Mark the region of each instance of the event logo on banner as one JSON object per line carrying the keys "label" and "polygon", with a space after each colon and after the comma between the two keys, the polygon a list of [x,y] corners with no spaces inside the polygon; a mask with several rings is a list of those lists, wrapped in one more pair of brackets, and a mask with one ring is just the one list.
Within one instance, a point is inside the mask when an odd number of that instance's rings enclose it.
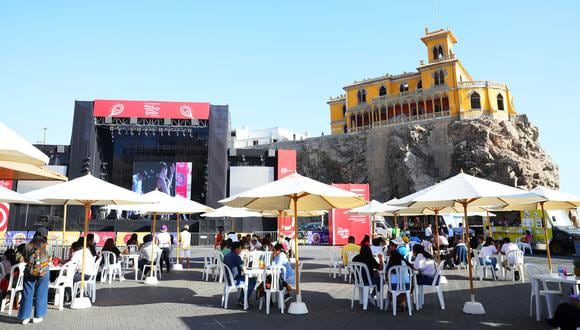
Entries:
{"label": "event logo on banner", "polygon": [[[9,204],[7,203],[0,203],[0,232],[6,232],[8,226],[9,208]],[[13,181],[11,180],[0,180],[0,186],[7,189],[11,190],[12,189]]]}
{"label": "event logo on banner", "polygon": [[152,101],[138,101],[116,100],[94,100],[93,117],[110,117],[133,118],[157,118],[180,119],[209,119],[210,104],[202,102],[174,102]]}
{"label": "event logo on banner", "polygon": [[[288,150],[278,149],[277,152],[277,180],[285,177],[295,172],[296,172],[296,150]],[[278,233],[287,236],[291,237],[293,239],[295,235],[295,222],[293,221],[293,217],[278,217],[278,223],[277,225]]]}
{"label": "event logo on banner", "polygon": [[[115,240],[116,234],[115,232],[89,232],[89,234],[94,234],[94,238],[95,246],[100,247],[104,246],[105,243],[108,238],[113,238],[111,239]],[[84,236],[84,232],[81,236],[81,237]]]}
{"label": "event logo on banner", "polygon": [[34,237],[35,231],[7,231],[5,237],[7,246],[8,245],[13,245],[16,247],[22,243],[26,243]]}
{"label": "event logo on banner", "polygon": [[[332,245],[343,245],[348,243],[348,236],[354,236],[356,242],[360,242],[366,234],[370,236],[370,217],[365,215],[345,214],[350,209],[333,209],[329,216],[329,229],[330,241]],[[331,184],[335,187],[349,191],[362,196],[367,200],[369,200],[370,194],[370,189],[368,184]]]}
{"label": "event logo on banner", "polygon": [[187,162],[176,162],[175,185],[175,192],[176,194],[188,199],[191,197],[190,191],[191,189],[191,163]]}

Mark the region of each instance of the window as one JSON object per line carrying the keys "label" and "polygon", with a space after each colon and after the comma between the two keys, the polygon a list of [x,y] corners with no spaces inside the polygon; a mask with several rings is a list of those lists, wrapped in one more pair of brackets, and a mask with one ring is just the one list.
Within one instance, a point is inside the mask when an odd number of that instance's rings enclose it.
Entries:
{"label": "window", "polygon": [[435,107],[434,111],[437,113],[441,111],[441,108],[439,104],[436,104]]}
{"label": "window", "polygon": [[400,91],[401,93],[406,92],[408,92],[409,88],[409,86],[407,82],[405,82],[400,84]]}
{"label": "window", "polygon": [[387,91],[385,87],[386,86],[381,86],[379,90],[379,96],[383,96],[387,95]]}
{"label": "window", "polygon": [[417,83],[417,90],[422,90],[422,80],[418,80],[420,81]]}
{"label": "window", "polygon": [[445,84],[444,83],[444,78],[445,74],[443,70],[439,70],[441,71],[436,72],[433,74],[434,80],[434,85],[436,86]]}
{"label": "window", "polygon": [[342,110],[343,118],[345,116],[346,112],[346,105],[344,105],[342,106]]}
{"label": "window", "polygon": [[498,94],[497,97],[497,104],[498,110],[503,110],[501,111],[505,110],[504,107],[504,100],[502,95],[500,94]]}
{"label": "window", "polygon": [[471,109],[481,109],[480,96],[477,92],[473,92],[470,97],[471,107]]}
{"label": "window", "polygon": [[253,145],[256,146],[260,143],[259,142],[258,140],[253,140]]}
{"label": "window", "polygon": [[366,103],[366,90],[364,89],[362,89],[357,92],[357,99],[359,104],[362,103]]}
{"label": "window", "polygon": [[439,83],[439,73],[437,72],[435,72],[433,76],[434,78],[434,85],[436,85],[436,87]]}
{"label": "window", "polygon": [[444,58],[443,51],[442,47],[440,46],[438,46],[438,59],[442,59]]}
{"label": "window", "polygon": [[432,51],[433,57],[434,60],[438,59],[438,50],[436,46],[435,46]]}

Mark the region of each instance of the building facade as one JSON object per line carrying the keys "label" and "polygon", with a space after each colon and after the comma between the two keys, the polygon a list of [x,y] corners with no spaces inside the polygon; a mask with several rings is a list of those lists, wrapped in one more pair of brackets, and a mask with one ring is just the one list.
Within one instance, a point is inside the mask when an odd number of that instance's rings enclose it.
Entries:
{"label": "building facade", "polygon": [[274,143],[281,141],[298,141],[308,138],[308,133],[299,133],[283,128],[279,127],[255,130],[250,130],[246,127],[242,127],[231,131],[229,146],[231,148],[243,148]]}
{"label": "building facade", "polygon": [[428,54],[427,64],[421,59],[417,72],[389,75],[357,81],[352,84],[343,87],[345,93],[328,101],[330,108],[331,130],[333,135],[360,131],[382,126],[393,125],[415,121],[428,120],[447,117],[456,117],[462,119],[470,119],[484,116],[505,120],[516,114],[511,93],[506,84],[490,81],[475,81],[456,56],[452,47],[458,42],[451,31],[442,29],[430,32],[425,28],[425,34],[420,40],[425,44]]}

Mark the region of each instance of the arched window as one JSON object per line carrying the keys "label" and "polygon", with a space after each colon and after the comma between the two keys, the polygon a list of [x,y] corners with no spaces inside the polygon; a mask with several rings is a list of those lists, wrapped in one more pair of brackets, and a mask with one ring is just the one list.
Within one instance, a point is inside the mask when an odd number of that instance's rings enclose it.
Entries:
{"label": "arched window", "polygon": [[439,74],[439,85],[443,85],[444,83],[444,77],[445,75],[442,69],[441,71],[440,69]]}
{"label": "arched window", "polygon": [[379,90],[379,96],[383,96],[387,95],[387,91],[385,87],[386,86],[381,86]]}
{"label": "arched window", "polygon": [[417,82],[417,90],[421,90],[422,88],[422,80],[419,80],[418,84]]}
{"label": "arched window", "polygon": [[439,104],[436,104],[434,110],[436,113],[440,112],[441,110],[441,108]]}
{"label": "arched window", "polygon": [[477,92],[473,92],[470,97],[471,107],[471,109],[481,109],[480,96]]}
{"label": "arched window", "polygon": [[497,97],[497,104],[498,110],[503,110],[501,111],[505,110],[504,107],[504,100],[502,95],[500,94],[498,94]]}
{"label": "arched window", "polygon": [[433,76],[434,78],[434,84],[435,86],[439,85],[439,72],[435,72]]}
{"label": "arched window", "polygon": [[342,106],[342,110],[343,118],[345,116],[346,112],[346,105],[344,105]]}
{"label": "arched window", "polygon": [[366,90],[364,89],[362,89],[357,92],[357,97],[358,103],[366,103]]}
{"label": "arched window", "polygon": [[409,87],[407,86],[409,86],[407,82],[405,82],[400,84],[400,91],[401,93],[406,92],[408,92]]}
{"label": "arched window", "polygon": [[358,90],[357,93],[357,102],[360,103],[361,103],[362,98],[361,95],[361,90]]}
{"label": "arched window", "polygon": [[438,50],[436,46],[434,47],[433,48],[433,52],[432,50],[433,55],[433,59],[436,60],[438,59]]}
{"label": "arched window", "polygon": [[443,51],[442,47],[440,46],[438,46],[438,59],[440,59],[444,58]]}

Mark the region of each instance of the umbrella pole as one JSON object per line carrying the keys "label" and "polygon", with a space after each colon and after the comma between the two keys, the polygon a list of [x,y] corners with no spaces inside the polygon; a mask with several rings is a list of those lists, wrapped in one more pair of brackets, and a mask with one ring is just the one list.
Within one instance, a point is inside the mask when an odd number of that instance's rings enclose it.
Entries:
{"label": "umbrella pole", "polygon": [[486,212],[488,224],[489,236],[492,237],[492,229],[491,222],[489,214],[489,210],[486,209]]}
{"label": "umbrella pole", "polygon": [[439,239],[438,220],[438,215],[439,209],[435,208],[437,209],[434,209],[435,217],[435,228],[436,236],[432,236],[435,237],[437,237],[436,242],[436,246],[437,252],[435,255],[435,259],[438,263],[439,259],[440,249],[439,243]]}
{"label": "umbrella pole", "polygon": [[548,264],[550,272],[552,272],[552,264],[548,238],[547,231],[547,225],[546,216],[544,208],[544,202],[541,202],[542,218],[544,230],[544,235],[548,260]]}
{"label": "umbrella pole", "polygon": [[295,194],[291,196],[293,201],[294,215],[294,231],[295,253],[295,260],[296,258],[295,267],[296,289],[296,301],[291,303],[288,309],[289,314],[308,314],[308,309],[305,303],[301,301],[300,280],[299,265],[298,242],[298,228],[297,223],[298,215],[297,204],[298,196]]}
{"label": "umbrella pole", "polygon": [[464,219],[466,234],[467,252],[469,272],[470,293],[471,297],[471,302],[475,302],[475,297],[473,283],[473,276],[472,272],[473,272],[471,260],[471,249],[470,245],[469,228],[467,212],[467,204],[465,203],[463,204],[464,210]]}
{"label": "umbrella pole", "polygon": [[[81,267],[81,272],[80,295],[78,298],[73,298],[73,301],[71,305],[71,309],[83,309],[90,308],[92,304],[89,298],[84,296],[85,280],[84,281],[85,269],[85,258],[87,246],[88,225],[88,221],[91,203],[85,200],[83,203],[85,210],[84,228],[83,247]],[[72,297],[76,296],[76,292],[74,292]]]}
{"label": "umbrella pole", "polygon": [[395,212],[394,217],[394,222],[395,230],[394,235],[396,239],[398,236],[398,230],[399,232],[398,228],[397,219],[397,215]]}
{"label": "umbrella pole", "polygon": [[67,211],[68,207],[66,203],[64,204],[63,217],[62,235],[62,244],[64,248],[65,242],[65,236],[67,217]]}

